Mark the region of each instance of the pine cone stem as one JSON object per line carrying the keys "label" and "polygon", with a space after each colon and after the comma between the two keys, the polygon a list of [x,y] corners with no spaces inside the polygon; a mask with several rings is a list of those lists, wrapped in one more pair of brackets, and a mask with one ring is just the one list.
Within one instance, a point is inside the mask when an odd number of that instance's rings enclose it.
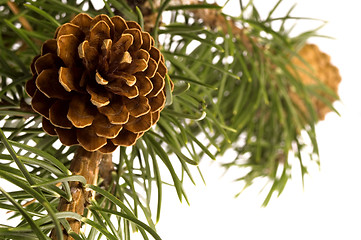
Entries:
{"label": "pine cone stem", "polygon": [[[109,154],[104,154],[97,151],[95,152],[91,152],[87,151],[81,147],[79,147],[76,152],[70,166],[70,171],[75,175],[80,175],[84,176],[88,184],[95,184],[98,178],[99,166],[101,160],[104,156]],[[74,212],[82,215],[84,214],[84,210],[89,201],[92,196],[92,194],[84,189],[82,184],[79,182],[69,182],[70,187],[72,196],[72,201],[70,202],[61,197],[58,207],[58,211],[62,212],[67,211]],[[79,233],[81,225],[81,223],[74,219],[68,219],[69,223],[71,227],[74,232]],[[63,237],[64,240],[73,240],[72,236],[71,238],[64,230]],[[55,240],[58,239],[54,230],[53,230],[50,237]]]}
{"label": "pine cone stem", "polygon": [[99,167],[99,177],[103,180],[100,186],[105,188],[107,190],[113,180],[112,177],[112,173],[114,170],[114,164],[112,160],[112,154],[103,154]]}

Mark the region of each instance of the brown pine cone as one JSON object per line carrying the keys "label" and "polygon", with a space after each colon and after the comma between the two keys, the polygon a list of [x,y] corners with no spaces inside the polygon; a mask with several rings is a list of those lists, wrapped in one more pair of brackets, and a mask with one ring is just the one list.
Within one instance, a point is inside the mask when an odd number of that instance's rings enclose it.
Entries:
{"label": "brown pine cone", "polygon": [[[312,77],[316,77],[320,82],[324,84],[337,93],[339,83],[341,82],[341,77],[339,73],[338,68],[331,64],[330,56],[325,53],[321,52],[317,46],[313,44],[306,44],[299,52],[300,58],[293,58],[292,61],[293,64],[296,68],[297,74],[305,85],[312,85],[317,84],[316,80]],[[316,110],[317,114],[319,120],[323,120],[326,114],[332,110],[322,101],[318,97],[314,96],[310,99],[312,104]],[[296,105],[305,113],[307,113],[307,109],[302,100],[295,93],[291,91],[290,96]],[[336,100],[331,96],[323,92],[320,92],[320,95],[332,102]],[[311,69],[307,66],[305,64],[301,59],[303,59],[304,61],[308,63]]]}
{"label": "brown pine cone", "polygon": [[[165,104],[165,89],[167,69],[164,62],[164,58],[160,51],[154,47],[154,40],[148,32],[143,32],[138,24],[132,21],[126,21],[117,15],[111,18],[103,14],[92,18],[88,14],[81,13],[70,22],[58,27],[54,38],[44,42],[40,55],[34,58],[31,67],[33,78],[26,83],[26,91],[32,98],[31,104],[34,110],[43,116],[43,128],[49,135],[57,135],[62,143],[67,146],[79,144],[88,151],[94,151],[98,150],[104,153],[112,152],[119,146],[130,146],[158,121],[161,111]],[[174,85],[170,80],[171,91]]]}

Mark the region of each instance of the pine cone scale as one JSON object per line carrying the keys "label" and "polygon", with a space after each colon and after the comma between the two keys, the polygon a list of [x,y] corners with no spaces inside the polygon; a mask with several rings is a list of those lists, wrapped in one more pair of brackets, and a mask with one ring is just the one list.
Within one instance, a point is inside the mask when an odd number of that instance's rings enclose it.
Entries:
{"label": "pine cone scale", "polygon": [[119,146],[129,146],[134,145],[140,134],[132,132],[127,130],[128,129],[123,128],[116,138],[112,139],[111,140],[112,143]]}
{"label": "pine cone scale", "polygon": [[156,61],[154,59],[150,58],[148,62],[148,67],[145,71],[145,76],[147,76],[149,78],[155,77],[154,76],[157,71],[158,65]]}
{"label": "pine cone scale", "polygon": [[78,54],[81,59],[82,59],[83,63],[83,64],[88,71],[94,71],[96,68],[98,61],[98,54],[99,56],[97,49],[89,45],[91,44],[86,40],[85,41],[81,43],[78,47]]}
{"label": "pine cone scale", "polygon": [[125,30],[129,28],[128,27],[126,21],[122,18],[118,16],[115,16],[111,18],[111,20],[114,25],[114,35],[113,37],[115,41],[119,41],[118,40],[122,35]]}
{"label": "pine cone scale", "polygon": [[34,111],[38,112],[41,115],[47,119],[49,119],[49,110],[51,106],[55,100],[47,98],[41,91],[37,89],[34,94],[32,98],[31,104]]}
{"label": "pine cone scale", "polygon": [[133,43],[129,48],[130,51],[135,51],[140,49],[143,44],[142,35],[140,30],[136,29],[126,29],[124,32],[124,34],[129,34],[133,36]]}
{"label": "pine cone scale", "polygon": [[131,87],[126,84],[126,82],[121,79],[116,79],[105,86],[106,89],[113,93],[117,95],[124,96],[130,99],[132,99],[138,96],[139,95],[139,91],[136,85],[131,86]]}
{"label": "pine cone scale", "polygon": [[99,151],[103,153],[110,153],[114,151],[115,151],[118,146],[113,144],[113,142],[108,139],[107,142],[107,144],[100,148]]}
{"label": "pine cone scale", "polygon": [[92,20],[92,19],[89,15],[84,13],[81,13],[76,16],[75,16],[73,20],[70,21],[70,23],[77,25],[84,33],[86,35],[88,34]]}
{"label": "pine cone scale", "polygon": [[99,108],[107,105],[110,103],[110,99],[111,95],[104,87],[97,85],[99,86],[93,86],[90,84],[89,83],[86,87],[86,91],[90,94],[91,98],[90,100],[92,104]]}
{"label": "pine cone scale", "polygon": [[141,47],[143,49],[147,51],[149,51],[154,44],[154,40],[153,39],[150,35],[150,34],[146,32],[142,32],[142,35],[143,43]]}
{"label": "pine cone scale", "polygon": [[116,58],[120,56],[123,56],[121,55],[125,53],[124,52],[128,51],[130,47],[133,43],[134,39],[133,35],[129,34],[122,34],[118,41],[117,41],[113,44],[111,49],[113,58],[112,57],[111,61],[114,61],[114,58]]}
{"label": "pine cone scale", "polygon": [[150,52],[147,52],[147,51],[143,49],[140,49],[134,53],[134,58],[138,59],[142,59],[145,60],[146,63],[148,63],[150,56]]}
{"label": "pine cone scale", "polygon": [[89,41],[92,44],[90,45],[94,47],[98,50],[100,50],[104,40],[110,38],[110,28],[108,24],[104,21],[100,21],[90,30]]}
{"label": "pine cone scale", "polygon": [[53,126],[62,128],[66,129],[70,129],[74,126],[72,124],[67,117],[69,106],[68,102],[64,102],[64,101],[59,100],[52,104],[52,105],[49,110],[49,119],[51,123]]}
{"label": "pine cone scale", "polygon": [[107,117],[102,114],[98,114],[94,120],[93,125],[95,129],[96,134],[100,137],[104,137],[108,139],[112,139],[116,137],[122,129],[124,125],[120,124],[116,125],[111,123],[110,122]]}
{"label": "pine cone scale", "polygon": [[152,113],[152,123],[153,125],[157,123],[160,118],[160,112],[161,110],[157,111]]}
{"label": "pine cone scale", "polygon": [[130,116],[128,122],[123,127],[129,131],[136,133],[141,133],[146,131],[150,129],[152,125],[152,114],[149,112],[146,114],[136,118],[132,116]]}
{"label": "pine cone scale", "polygon": [[57,51],[57,43],[56,39],[51,39],[46,41],[45,41],[43,45],[42,46],[41,51],[41,55],[44,55],[48,53],[51,53],[56,55]]}
{"label": "pine cone scale", "polygon": [[55,69],[59,67],[60,67],[61,63],[60,62],[61,60],[57,58],[56,54],[48,53],[47,54],[40,56],[36,60],[34,65],[36,73],[37,74],[39,75],[43,70],[48,69],[54,68]]}
{"label": "pine cone scale", "polygon": [[78,128],[76,129],[76,133],[77,139],[81,146],[88,151],[95,151],[107,144],[107,139],[104,137],[99,137],[96,133],[95,128],[92,126],[88,126],[84,128]]}
{"label": "pine cone scale", "polygon": [[150,57],[154,60],[155,60],[157,64],[160,62],[161,58],[161,54],[159,50],[153,47],[151,47],[149,51]]}
{"label": "pine cone scale", "polygon": [[139,96],[133,99],[124,98],[123,101],[127,110],[132,117],[139,117],[148,113],[151,109],[148,98],[141,96]]}
{"label": "pine cone scale", "polygon": [[134,86],[137,80],[135,76],[126,72],[122,72],[116,75],[114,75],[111,77],[117,78],[124,81],[129,87],[130,87]]}
{"label": "pine cone scale", "polygon": [[72,35],[74,36],[81,41],[84,39],[84,34],[80,27],[74,24],[70,23],[65,23],[67,24],[62,25],[59,29],[57,33],[58,36],[68,35]]}
{"label": "pine cone scale", "polygon": [[78,144],[77,136],[75,127],[71,129],[57,128],[57,126],[54,130],[58,136],[60,141],[65,145],[70,146]]}
{"label": "pine cone scale", "polygon": [[50,135],[52,136],[56,136],[57,134],[54,127],[50,121],[45,118],[42,118],[42,126],[45,132]]}
{"label": "pine cone scale", "polygon": [[160,92],[158,95],[149,99],[149,103],[151,107],[151,111],[154,112],[161,110],[164,107],[166,99],[165,97],[165,93],[164,92]]}
{"label": "pine cone scale", "polygon": [[35,92],[37,89],[36,84],[36,80],[37,76],[34,76],[26,82],[25,89],[27,94],[31,97],[33,97],[35,93]]}
{"label": "pine cone scale", "polygon": [[110,123],[118,125],[119,124],[124,124],[128,121],[129,117],[129,113],[122,101],[123,100],[119,97],[112,100],[110,104],[104,107],[102,107],[98,109],[100,113],[104,114],[108,119],[110,122]]}
{"label": "pine cone scale", "polygon": [[149,78],[142,74],[137,74],[135,75],[136,79],[136,83],[135,84],[139,90],[139,95],[141,96],[145,96],[149,94],[152,90],[154,86]]}
{"label": "pine cone scale", "polygon": [[[302,82],[307,86],[317,86],[321,83],[326,85],[337,95],[338,86],[341,81],[341,77],[339,73],[338,68],[331,63],[330,56],[322,52],[316,45],[312,44],[306,44],[299,52],[301,59],[297,58],[293,58],[292,62],[296,67],[296,71],[291,70],[292,74],[298,75]],[[321,100],[317,97],[313,96],[310,100],[316,111],[318,120],[323,120],[326,114],[332,110]],[[307,119],[311,117],[306,106],[304,102],[303,96],[296,95],[294,91],[290,91],[290,97],[294,103],[306,117]],[[327,94],[322,91],[318,91],[320,95],[325,98],[329,101],[332,102],[336,100],[335,98]],[[308,64],[307,66],[305,62]]]}
{"label": "pine cone scale", "polygon": [[158,95],[164,88],[165,86],[165,82],[163,77],[157,72],[153,78],[151,80],[153,87],[152,91],[150,92],[148,96],[150,97],[154,97]]}
{"label": "pine cone scale", "polygon": [[78,65],[79,60],[77,52],[80,42],[74,35],[70,34],[68,35],[63,35],[58,38],[57,43],[57,54],[59,58],[63,61],[66,67],[72,67]]}
{"label": "pine cone scale", "polygon": [[65,90],[58,80],[59,78],[58,71],[55,69],[44,69],[38,76],[36,80],[36,86],[43,94],[49,98],[55,98],[65,100],[69,100],[71,97],[70,93]]}
{"label": "pine cone scale", "polygon": [[88,100],[88,97],[85,95],[75,95],[72,99],[69,105],[69,110],[67,116],[68,119],[72,122],[73,126],[77,127],[78,128],[83,128],[91,125],[95,117],[94,109]]}
{"label": "pine cone scale", "polygon": [[81,92],[83,92],[82,91],[79,84],[79,80],[81,77],[81,69],[79,68],[72,68],[60,67],[59,72],[59,81],[63,88],[68,92],[74,91]]}

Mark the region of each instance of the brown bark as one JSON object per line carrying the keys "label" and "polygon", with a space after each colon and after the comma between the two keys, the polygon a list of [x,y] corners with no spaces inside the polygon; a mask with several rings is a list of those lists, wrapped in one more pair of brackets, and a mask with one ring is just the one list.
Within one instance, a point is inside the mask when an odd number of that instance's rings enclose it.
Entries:
{"label": "brown bark", "polygon": [[112,173],[114,170],[114,165],[112,161],[112,154],[103,154],[99,167],[99,177],[103,180],[100,186],[106,188],[104,189],[108,189],[109,186],[113,180],[112,179]]}
{"label": "brown bark", "polygon": [[[89,152],[85,150],[81,147],[79,147],[75,154],[70,166],[70,171],[75,175],[80,175],[84,176],[88,184],[95,184],[97,180],[99,169],[99,163],[104,156],[109,154],[103,154],[99,152]],[[69,202],[62,197],[58,206],[58,212],[68,211],[77,213],[83,216],[85,207],[88,205],[92,194],[84,189],[83,185],[79,182],[69,182],[70,187],[73,201]],[[75,233],[79,233],[81,225],[81,222],[74,219],[67,219],[72,229]],[[63,235],[63,240],[74,240],[64,230]],[[57,240],[58,238],[54,230],[53,230],[50,236],[52,240]]]}

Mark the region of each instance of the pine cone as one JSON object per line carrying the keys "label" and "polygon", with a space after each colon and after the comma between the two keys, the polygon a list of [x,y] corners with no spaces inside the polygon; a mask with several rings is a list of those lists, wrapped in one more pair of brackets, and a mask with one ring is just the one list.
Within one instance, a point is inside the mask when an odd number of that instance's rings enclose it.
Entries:
{"label": "pine cone", "polygon": [[[126,21],[117,15],[111,18],[103,14],[92,18],[88,14],[81,13],[70,22],[58,27],[54,39],[46,40],[42,46],[41,54],[33,59],[31,66],[33,77],[26,83],[26,91],[32,98],[31,104],[34,110],[43,116],[42,124],[44,131],[51,135],[57,135],[62,143],[67,146],[79,144],[88,151],[94,151],[98,150],[104,153],[112,152],[119,146],[130,146],[158,121],[161,111],[165,104],[165,88],[167,69],[164,62],[164,58],[158,49],[154,47],[154,40],[147,32],[143,32],[138,24],[132,21]],[[170,80],[171,91],[174,86]]]}
{"label": "pine cone", "polygon": [[[315,77],[320,80],[320,82],[324,84],[337,93],[339,83],[341,82],[341,77],[339,73],[338,68],[331,64],[330,56],[325,53],[321,52],[317,46],[313,44],[306,44],[299,52],[300,57],[310,65],[312,69],[307,66],[298,58],[293,58],[292,61],[293,65],[296,67],[297,73],[301,80],[305,85],[313,85],[317,83],[313,77]],[[323,120],[326,114],[332,110],[322,101],[317,97],[315,96],[310,99],[312,104],[317,111],[317,115],[319,120]],[[300,97],[293,92],[290,92],[290,96],[294,103],[299,107],[301,111],[307,114],[307,109]],[[324,92],[320,92],[320,95],[332,102],[336,100],[331,96]]]}

